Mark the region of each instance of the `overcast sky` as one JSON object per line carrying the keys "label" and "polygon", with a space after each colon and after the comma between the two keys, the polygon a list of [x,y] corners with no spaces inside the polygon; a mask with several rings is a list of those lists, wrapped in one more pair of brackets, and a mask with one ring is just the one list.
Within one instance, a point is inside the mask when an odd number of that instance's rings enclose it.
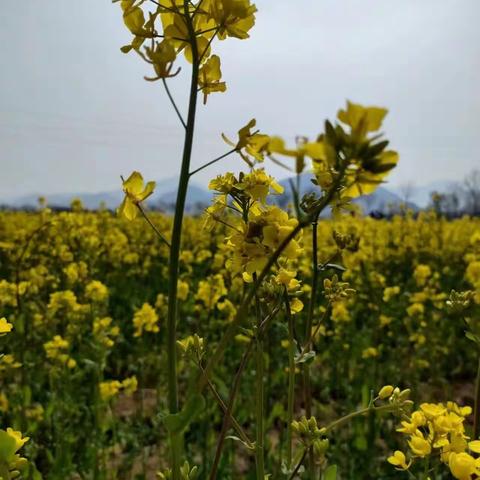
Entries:
{"label": "overcast sky", "polygon": [[[226,150],[220,132],[231,136],[253,116],[264,133],[283,135],[291,143],[296,135],[314,136],[322,129],[323,119],[334,117],[347,98],[355,102],[385,106],[390,110],[384,129],[402,159],[390,181],[397,185],[411,181],[420,186],[436,180],[458,180],[480,164],[479,132],[480,128],[480,0],[257,0],[257,22],[248,41],[232,39],[216,44],[214,50],[221,56],[223,75],[228,87],[226,94],[212,94],[206,107],[201,106],[195,142],[193,165],[200,165]],[[130,35],[122,23],[120,7],[107,0],[3,0],[0,22],[1,67],[0,80],[0,198],[33,193],[92,192],[119,188],[119,175],[140,169],[146,178],[160,180],[175,176],[180,169],[182,130],[166,99],[161,83],[146,83],[142,77],[151,74],[150,67],[133,54],[123,55],[118,48],[129,42]],[[207,179],[223,171],[242,168],[241,159],[231,158],[199,175],[196,183],[205,184]],[[188,74],[186,69],[170,83],[177,99],[185,112]],[[288,175],[270,164],[266,166],[280,178]]]}

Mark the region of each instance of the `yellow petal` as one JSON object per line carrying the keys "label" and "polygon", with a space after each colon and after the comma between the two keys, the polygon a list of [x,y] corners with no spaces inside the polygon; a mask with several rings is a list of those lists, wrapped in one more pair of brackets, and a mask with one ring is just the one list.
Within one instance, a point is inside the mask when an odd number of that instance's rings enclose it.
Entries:
{"label": "yellow petal", "polygon": [[468,446],[471,451],[476,453],[480,453],[480,440],[476,440],[468,443]]}
{"label": "yellow petal", "polygon": [[0,334],[4,334],[8,333],[12,330],[13,326],[7,321],[5,317],[1,317],[3,318],[0,318]]}
{"label": "yellow petal", "polygon": [[135,196],[141,193],[143,189],[143,177],[138,171],[134,171],[129,177],[123,184],[124,190],[131,194]]}
{"label": "yellow petal", "polygon": [[153,181],[149,181],[146,185],[144,190],[143,191],[140,196],[140,198],[142,201],[149,197],[154,191],[156,184],[157,183]]}

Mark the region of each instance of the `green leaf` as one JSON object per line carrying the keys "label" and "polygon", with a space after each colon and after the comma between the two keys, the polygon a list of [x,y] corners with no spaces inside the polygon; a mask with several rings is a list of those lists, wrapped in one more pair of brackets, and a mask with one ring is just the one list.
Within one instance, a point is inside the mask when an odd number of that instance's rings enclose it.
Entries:
{"label": "green leaf", "polygon": [[325,480],[336,480],[337,478],[337,465],[331,465],[325,470],[323,478]]}
{"label": "green leaf", "polygon": [[480,345],[480,339],[475,335],[471,332],[470,331],[466,331],[465,333],[465,337],[470,340],[474,342],[478,345]]}
{"label": "green leaf", "polygon": [[204,398],[201,394],[196,394],[191,396],[185,404],[183,408],[179,413],[166,415],[163,419],[167,428],[170,433],[180,433],[186,430],[199,414],[205,409],[206,403]]}
{"label": "green leaf", "polygon": [[370,146],[367,150],[367,157],[375,157],[383,151],[389,145],[389,141],[387,139],[376,144]]}
{"label": "green leaf", "polygon": [[332,263],[328,263],[324,266],[324,270],[328,269],[332,269],[341,272],[345,272],[346,270],[346,268],[341,265]]}
{"label": "green leaf", "polygon": [[250,445],[238,437],[236,436],[231,435],[224,438],[229,439],[230,439],[238,442],[245,446],[248,449],[253,451],[254,449],[255,451],[255,442],[254,442]]}
{"label": "green leaf", "polygon": [[295,357],[295,364],[303,364],[309,361],[313,360],[314,356],[315,358],[316,352],[312,350],[308,352],[302,355],[303,354],[297,354]]}

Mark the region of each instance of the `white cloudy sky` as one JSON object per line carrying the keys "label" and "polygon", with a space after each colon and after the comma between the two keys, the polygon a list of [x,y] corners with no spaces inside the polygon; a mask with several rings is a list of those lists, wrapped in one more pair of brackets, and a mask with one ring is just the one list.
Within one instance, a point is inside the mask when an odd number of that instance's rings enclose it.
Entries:
{"label": "white cloudy sky", "polygon": [[[390,179],[395,185],[411,181],[419,185],[438,180],[460,179],[480,163],[479,131],[480,127],[480,56],[480,0],[257,0],[258,20],[249,41],[228,40],[217,45],[228,92],[211,96],[207,106],[200,109],[193,164],[198,166],[226,150],[219,133],[235,134],[236,130],[254,116],[263,132],[285,136],[290,142],[299,134],[315,136],[326,117],[332,118],[347,98],[357,102],[386,106],[391,110],[384,129],[401,155],[401,163]],[[1,0],[0,37],[2,64],[0,79],[0,198],[32,193],[91,192],[119,188],[119,175],[138,169],[148,178],[160,180],[175,176],[179,169],[182,131],[166,99],[160,83],[152,84],[142,80],[150,68],[134,55],[124,56],[118,49],[131,38],[122,23],[119,6],[105,0]],[[223,170],[241,168],[241,160],[232,158],[200,174],[196,182],[203,183]],[[186,106],[187,70],[171,83],[178,101]],[[286,174],[274,167],[268,167],[280,177]]]}

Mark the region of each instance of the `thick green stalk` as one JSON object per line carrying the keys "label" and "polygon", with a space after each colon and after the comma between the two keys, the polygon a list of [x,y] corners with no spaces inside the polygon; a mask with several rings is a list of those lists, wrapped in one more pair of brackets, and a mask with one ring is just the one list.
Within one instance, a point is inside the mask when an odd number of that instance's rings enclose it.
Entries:
{"label": "thick green stalk", "polygon": [[[312,269],[313,273],[312,278],[311,293],[310,297],[306,327],[305,338],[311,338],[311,334],[317,289],[318,285],[318,215],[312,223]],[[304,365],[304,389],[305,411],[306,417],[309,418],[312,416],[312,398],[310,372],[310,363],[307,361]],[[309,478],[313,480],[315,477],[315,461],[312,447],[310,447],[308,454],[308,466]]]}
{"label": "thick green stalk", "polygon": [[295,379],[295,355],[294,332],[293,317],[291,313],[290,304],[287,292],[285,288],[284,298],[285,296],[285,305],[288,324],[288,343],[289,341],[288,350],[288,389],[287,412],[287,468],[291,468],[293,454],[292,431],[292,425],[294,413],[294,401]]}
{"label": "thick green stalk", "polygon": [[257,321],[256,348],[256,383],[255,400],[256,422],[256,439],[255,448],[256,476],[257,480],[264,480],[265,475],[264,468],[264,382],[264,369],[263,346],[263,335],[261,331],[262,316],[261,315],[259,299],[256,293],[255,296],[255,306]]}
{"label": "thick green stalk", "polygon": [[[198,87],[199,58],[195,34],[189,11],[188,1],[185,0],[184,4],[186,21],[191,42],[193,60],[192,66],[189,105],[182,160],[173,225],[169,262],[169,281],[167,327],[168,378],[168,405],[170,413],[178,413],[178,407],[176,341],[177,299],[177,284],[178,280],[182,227],[189,177],[189,173],[194,133]],[[180,480],[182,440],[179,434],[171,433],[170,438],[173,480]]]}

